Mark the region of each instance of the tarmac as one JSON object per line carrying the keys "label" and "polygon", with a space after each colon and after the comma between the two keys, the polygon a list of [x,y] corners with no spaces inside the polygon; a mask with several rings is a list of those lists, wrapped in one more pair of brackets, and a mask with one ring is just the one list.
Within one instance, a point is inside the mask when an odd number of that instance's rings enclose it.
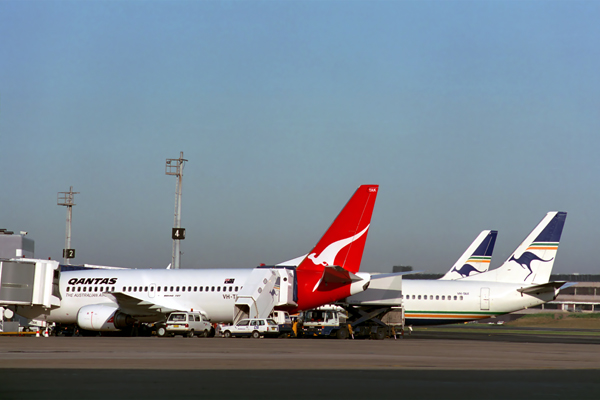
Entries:
{"label": "tarmac", "polygon": [[520,399],[554,398],[569,399],[597,399],[600,392],[600,336],[597,332],[498,329],[469,330],[459,329],[426,329],[401,339],[376,340],[205,338],[52,337],[48,338],[18,337],[0,337],[0,399],[34,398],[79,399],[114,398],[167,399],[191,398],[214,399],[286,398],[295,399],[362,399],[366,398],[391,399],[459,398]]}

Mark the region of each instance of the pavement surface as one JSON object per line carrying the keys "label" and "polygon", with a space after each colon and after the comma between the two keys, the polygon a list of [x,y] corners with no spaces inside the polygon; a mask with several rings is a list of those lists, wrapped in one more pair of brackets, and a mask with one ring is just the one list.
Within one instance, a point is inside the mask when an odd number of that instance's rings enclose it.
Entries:
{"label": "pavement surface", "polygon": [[600,337],[595,333],[588,335],[575,332],[523,332],[487,330],[476,331],[427,329],[399,340],[272,339],[172,338],[66,337],[37,338],[33,337],[0,337],[0,399],[45,398],[68,399],[125,398],[156,399],[165,398],[240,399],[250,398],[330,399],[397,398],[408,399],[443,398],[538,399],[598,399],[600,391]]}

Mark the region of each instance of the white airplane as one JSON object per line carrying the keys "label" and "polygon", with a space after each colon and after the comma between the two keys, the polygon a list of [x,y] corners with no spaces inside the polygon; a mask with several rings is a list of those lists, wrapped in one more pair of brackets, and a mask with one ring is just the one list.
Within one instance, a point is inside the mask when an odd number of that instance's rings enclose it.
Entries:
{"label": "white airplane", "polygon": [[550,282],[549,280],[566,217],[566,212],[549,212],[509,258],[506,262],[496,269],[455,280],[400,280],[399,274],[388,274],[372,275],[372,281],[368,291],[346,298],[346,303],[356,307],[395,306],[404,303],[406,325],[434,325],[471,321],[505,314],[554,300],[565,282]]}
{"label": "white airplane", "polygon": [[[234,318],[235,304],[239,294],[255,269],[127,269],[117,270],[93,269],[62,272],[59,279],[60,306],[49,311],[40,307],[18,306],[15,311],[24,317],[65,324],[77,324],[80,328],[96,331],[117,331],[132,325],[136,321],[149,323],[163,321],[170,312],[194,310],[203,313],[213,322],[232,322]],[[284,283],[292,287],[294,295],[285,308],[293,312],[311,308],[336,301],[366,289],[370,281],[370,274],[358,273],[379,185],[362,185],[357,190],[319,242],[295,270],[295,274],[286,275],[275,284],[280,291]],[[268,292],[275,297],[275,287]],[[257,292],[262,294],[262,288],[258,287]]]}
{"label": "white airplane", "polygon": [[440,280],[454,280],[482,273],[488,271],[498,231],[483,230],[477,237],[471,245],[466,250],[453,266]]}

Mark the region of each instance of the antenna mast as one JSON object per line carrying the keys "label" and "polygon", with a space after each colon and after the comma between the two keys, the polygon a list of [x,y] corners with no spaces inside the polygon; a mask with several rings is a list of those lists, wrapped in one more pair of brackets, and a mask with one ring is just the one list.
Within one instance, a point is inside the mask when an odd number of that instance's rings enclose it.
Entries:
{"label": "antenna mast", "polygon": [[185,239],[185,229],[181,227],[181,209],[182,187],[182,180],[184,163],[189,160],[183,159],[183,152],[180,152],[180,159],[166,159],[166,169],[165,171],[166,175],[172,175],[177,177],[175,200],[174,225],[172,231],[173,247],[171,268],[175,269],[180,269],[180,240]]}

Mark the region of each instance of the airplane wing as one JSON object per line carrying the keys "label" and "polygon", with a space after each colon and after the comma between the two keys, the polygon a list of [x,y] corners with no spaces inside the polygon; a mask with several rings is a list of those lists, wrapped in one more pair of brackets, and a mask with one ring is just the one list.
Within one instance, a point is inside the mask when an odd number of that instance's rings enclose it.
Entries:
{"label": "airplane wing", "polygon": [[134,317],[153,315],[166,315],[175,311],[186,311],[188,310],[183,310],[176,306],[172,305],[168,305],[158,304],[154,302],[139,299],[121,292],[109,292],[104,295],[117,303],[121,311]]}

